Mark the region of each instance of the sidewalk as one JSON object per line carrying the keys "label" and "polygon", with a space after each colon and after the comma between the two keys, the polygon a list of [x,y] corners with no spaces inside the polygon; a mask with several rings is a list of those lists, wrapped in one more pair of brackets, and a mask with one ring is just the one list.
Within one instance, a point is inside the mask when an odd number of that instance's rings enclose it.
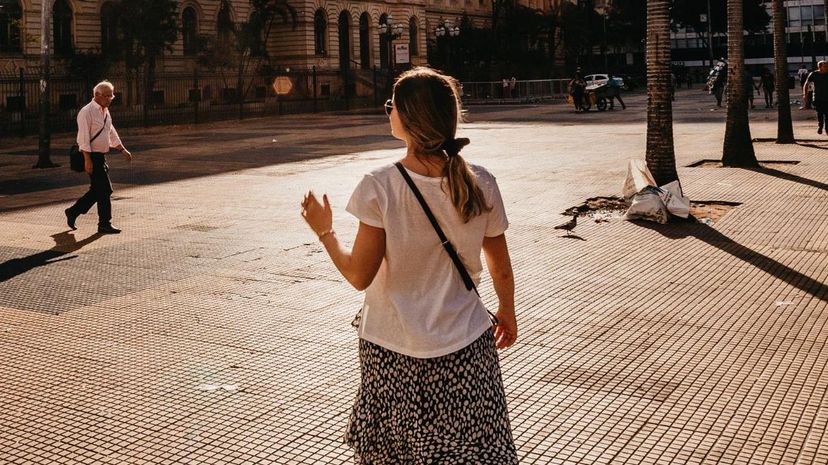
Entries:
{"label": "sidewalk", "polygon": [[[389,137],[384,115],[309,115],[120,134],[136,157],[131,167],[113,155],[114,223],[124,234],[96,236],[94,212],[78,219],[78,231],[67,231],[62,210],[85,190],[86,180],[65,168],[34,171],[32,146],[0,148],[0,390],[0,464],[158,464],[349,464],[353,459],[341,440],[359,379],[355,333],[349,324],[362,298],[343,281],[299,216],[300,195],[309,188],[330,194],[338,236],[350,242],[357,224],[343,209],[361,174],[401,157],[401,143]],[[515,348],[500,352],[514,433],[522,464],[828,464],[828,286],[828,137],[816,135],[812,113],[795,112],[797,137],[818,140],[793,146],[755,143],[758,159],[800,162],[761,170],[685,167],[701,159],[721,159],[725,111],[712,109],[710,96],[686,90],[676,100],[676,149],[681,183],[691,199],[737,202],[741,204],[713,225],[579,221],[576,241],[551,228],[567,219],[560,213],[590,197],[618,195],[628,159],[644,157],[645,95],[631,97],[626,111],[576,114],[563,105],[473,108],[462,134],[473,141],[462,153],[469,161],[487,166],[498,178],[512,226],[507,233],[518,284],[516,299],[521,334]],[[752,137],[774,137],[775,112],[756,109],[751,118]],[[487,304],[495,302],[491,283],[485,279],[480,291]]]}

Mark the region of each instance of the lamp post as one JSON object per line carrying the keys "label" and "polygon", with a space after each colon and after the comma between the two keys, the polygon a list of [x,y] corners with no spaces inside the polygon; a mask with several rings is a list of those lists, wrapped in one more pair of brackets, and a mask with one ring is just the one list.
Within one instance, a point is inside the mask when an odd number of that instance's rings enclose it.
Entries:
{"label": "lamp post", "polygon": [[601,50],[604,64],[604,72],[608,72],[607,42],[607,20],[609,13],[610,6],[606,4],[595,6],[595,11],[602,17],[603,27],[603,31],[602,46]]}
{"label": "lamp post", "polygon": [[39,102],[40,115],[39,116],[38,162],[32,168],[47,168],[59,166],[51,161],[50,156],[50,149],[51,137],[49,121],[50,105],[49,97],[50,71],[51,36],[50,26],[53,0],[50,0],[41,2],[41,72]]}
{"label": "lamp post", "polygon": [[388,15],[385,23],[379,25],[379,29],[380,37],[385,39],[388,47],[388,60],[389,72],[395,68],[394,59],[393,40],[400,38],[403,32],[403,24],[394,24],[392,16]]}
{"label": "lamp post", "polygon": [[446,63],[446,68],[450,70],[451,54],[451,50],[447,41],[453,38],[459,37],[460,33],[460,27],[454,25],[448,20],[443,20],[435,29],[435,36],[438,43],[443,43],[443,48],[445,49]]}

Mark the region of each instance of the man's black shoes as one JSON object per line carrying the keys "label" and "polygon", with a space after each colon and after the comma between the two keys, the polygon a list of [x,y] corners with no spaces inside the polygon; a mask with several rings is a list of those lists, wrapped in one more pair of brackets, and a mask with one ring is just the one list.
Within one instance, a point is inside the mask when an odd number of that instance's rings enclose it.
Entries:
{"label": "man's black shoes", "polygon": [[68,208],[64,211],[66,216],[67,224],[72,230],[76,230],[77,229],[75,223],[78,215],[73,213],[70,208]]}
{"label": "man's black shoes", "polygon": [[105,226],[99,226],[98,231],[99,234],[117,234],[121,233],[121,230],[113,227],[111,225],[107,225]]}

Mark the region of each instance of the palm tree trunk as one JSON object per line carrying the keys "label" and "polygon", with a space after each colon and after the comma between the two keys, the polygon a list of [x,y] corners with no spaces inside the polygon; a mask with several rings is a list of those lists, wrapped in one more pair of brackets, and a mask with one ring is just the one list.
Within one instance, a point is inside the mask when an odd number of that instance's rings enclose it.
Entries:
{"label": "palm tree trunk", "polygon": [[[739,167],[754,167],[758,165],[752,143],[749,124],[747,86],[745,82],[743,20],[743,0],[727,0],[727,28],[728,70],[727,101],[727,119],[722,162],[724,166]],[[750,92],[754,91],[751,85]]]}
{"label": "palm tree trunk", "polygon": [[[787,55],[785,27],[786,23],[786,10],[784,6],[784,0],[773,0],[773,18],[774,52],[778,112],[778,131],[776,143],[781,144],[795,143],[790,104],[790,94],[788,84]],[[826,0],[826,6],[828,6],[828,0]]]}
{"label": "palm tree trunk", "polygon": [[678,179],[675,161],[673,130],[672,103],[669,89],[671,56],[669,0],[647,0],[647,35],[646,52],[648,97],[647,104],[647,124],[646,161],[648,167],[659,186]]}

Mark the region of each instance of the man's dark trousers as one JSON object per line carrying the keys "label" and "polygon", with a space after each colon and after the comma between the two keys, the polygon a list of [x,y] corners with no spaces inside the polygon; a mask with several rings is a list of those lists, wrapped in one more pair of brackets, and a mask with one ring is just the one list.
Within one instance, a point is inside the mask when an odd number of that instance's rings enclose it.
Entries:
{"label": "man's dark trousers", "polygon": [[108,174],[108,168],[104,153],[92,152],[90,154],[93,166],[92,172],[89,176],[91,181],[90,188],[69,210],[75,216],[87,213],[91,208],[93,204],[97,203],[97,209],[99,218],[98,227],[110,226],[111,216],[111,202],[110,197],[113,191],[111,183]]}

